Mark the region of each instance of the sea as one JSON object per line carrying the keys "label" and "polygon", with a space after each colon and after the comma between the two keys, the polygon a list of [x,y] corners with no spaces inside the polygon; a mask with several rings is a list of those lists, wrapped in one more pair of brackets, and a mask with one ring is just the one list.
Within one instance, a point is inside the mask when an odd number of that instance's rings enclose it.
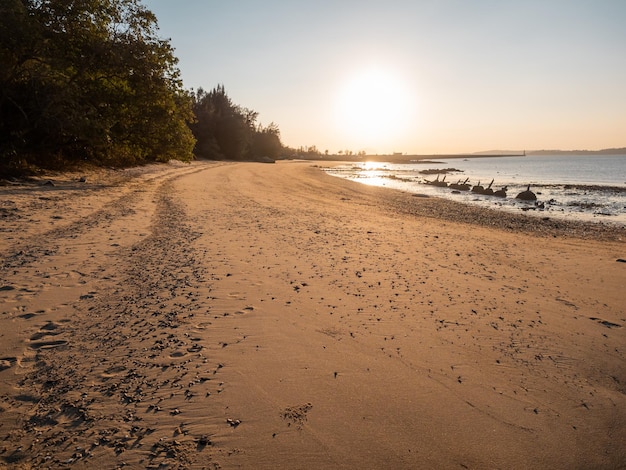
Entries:
{"label": "sea", "polygon": [[[413,160],[407,163],[393,163],[382,161],[372,161],[342,164],[325,170],[328,174],[365,184],[390,188],[427,196],[444,198],[509,212],[521,212],[534,216],[604,223],[626,227],[626,155],[542,155],[452,158],[430,158],[426,160]],[[486,187],[490,184],[494,191],[506,187],[506,198],[501,198],[427,184],[436,180],[442,180],[444,176],[447,183],[467,182],[470,186],[478,185]],[[517,200],[517,195],[529,189],[536,195],[536,201]]]}

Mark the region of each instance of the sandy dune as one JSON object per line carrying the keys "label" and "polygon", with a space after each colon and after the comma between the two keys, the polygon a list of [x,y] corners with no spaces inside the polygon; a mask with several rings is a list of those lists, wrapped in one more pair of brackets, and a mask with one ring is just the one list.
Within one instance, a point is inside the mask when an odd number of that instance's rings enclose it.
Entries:
{"label": "sandy dune", "polygon": [[207,163],[151,167],[135,174],[117,172],[90,175],[84,184],[67,175],[54,180],[54,186],[0,186],[0,468],[420,468],[520,469],[626,468],[626,262],[626,246],[618,230],[551,229],[547,222],[461,209],[449,203],[352,183],[326,175],[308,163],[287,162],[274,165]]}

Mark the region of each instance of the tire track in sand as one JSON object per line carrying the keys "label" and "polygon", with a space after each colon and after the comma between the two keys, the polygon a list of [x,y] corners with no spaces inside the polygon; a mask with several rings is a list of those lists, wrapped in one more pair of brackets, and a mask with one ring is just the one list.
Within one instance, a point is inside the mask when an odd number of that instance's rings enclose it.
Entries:
{"label": "tire track in sand", "polygon": [[[211,362],[210,349],[200,333],[209,326],[198,314],[206,310],[211,284],[190,245],[196,235],[186,221],[184,209],[174,198],[171,189],[172,180],[207,168],[203,167],[165,174],[153,185],[141,185],[85,218],[47,233],[40,243],[29,243],[19,256],[3,259],[2,271],[10,285],[19,284],[20,278],[38,270],[44,255],[49,258],[56,269],[66,273],[80,272],[81,289],[89,292],[73,300],[65,299],[54,308],[43,308],[33,312],[37,294],[30,297],[19,288],[3,291],[18,308],[2,314],[0,321],[29,322],[31,336],[22,343],[23,352],[12,354],[0,376],[3,381],[0,462],[49,468],[86,467],[95,463],[111,468],[127,465],[144,468],[187,468],[200,459],[207,468],[211,468],[210,436],[217,422],[202,418],[212,395],[220,392],[219,371],[221,364]],[[120,230],[120,222],[146,205],[150,199],[155,207],[150,234],[127,243],[109,243],[110,231]],[[90,238],[91,255],[71,253],[72,243]]]}

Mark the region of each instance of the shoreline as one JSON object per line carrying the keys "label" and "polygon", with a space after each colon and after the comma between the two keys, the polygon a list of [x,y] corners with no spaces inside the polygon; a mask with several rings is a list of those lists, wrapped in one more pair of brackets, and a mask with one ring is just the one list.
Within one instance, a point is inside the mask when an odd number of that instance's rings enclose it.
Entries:
{"label": "shoreline", "polygon": [[447,154],[417,155],[395,155],[368,155],[360,156],[356,155],[352,156],[336,155],[334,156],[306,157],[301,156],[293,161],[299,160],[314,163],[321,163],[325,162],[334,163],[362,163],[370,161],[374,162],[385,163],[405,164],[412,163],[438,163],[436,159],[463,159],[482,158],[505,157],[518,157],[529,156],[522,154],[489,154],[485,155],[467,154]]}
{"label": "shoreline", "polygon": [[626,281],[626,244],[611,231],[534,222],[525,217],[506,217],[481,209],[334,178],[308,162],[250,163],[172,164],[113,174],[119,180],[112,186],[89,175],[83,184],[73,174],[54,179],[55,186],[0,187],[0,193],[18,209],[2,219],[0,278],[0,466],[67,468],[271,468],[529,468],[615,467],[626,459],[625,334],[622,287]]}
{"label": "shoreline", "polygon": [[[515,217],[523,213],[534,219],[539,219],[539,225],[552,225],[557,229],[566,229],[578,237],[587,237],[594,233],[614,232],[607,236],[613,239],[619,239],[619,234],[615,232],[626,227],[626,223],[623,213],[616,212],[618,204],[607,206],[607,212],[602,211],[603,206],[597,206],[591,203],[590,207],[599,207],[598,213],[585,212],[577,214],[576,209],[590,204],[583,195],[578,199],[572,198],[572,194],[562,194],[555,192],[554,188],[562,188],[563,193],[573,190],[584,190],[603,191],[607,194],[620,193],[626,191],[625,187],[572,184],[544,184],[536,183],[531,186],[538,196],[538,206],[516,200],[513,196],[526,188],[526,184],[522,185],[506,182],[513,193],[506,198],[501,199],[496,197],[477,195],[470,191],[454,191],[449,188],[434,188],[415,178],[412,173],[405,177],[401,170],[383,168],[374,170],[372,177],[375,182],[370,184],[368,171],[354,173],[354,169],[343,169],[342,165],[350,165],[350,161],[317,165],[334,177],[350,180],[359,183],[412,194],[416,197],[429,198],[460,203],[474,208],[478,207]],[[520,222],[525,219],[508,221],[507,227],[523,230],[532,224]],[[461,220],[467,223],[472,218],[452,206],[449,213],[461,215]],[[477,220],[485,219],[483,215],[477,212]]]}
{"label": "shoreline", "polygon": [[[569,221],[547,216],[543,217],[521,213],[513,213],[501,210],[481,207],[434,196],[423,197],[419,194],[391,188],[371,186],[330,175],[325,175],[331,178],[341,179],[350,183],[375,189],[367,190],[373,192],[380,190],[380,199],[386,201],[391,210],[398,212],[420,217],[431,217],[448,221],[499,229],[510,232],[517,232],[535,236],[556,237],[568,237],[620,242],[625,240],[623,227],[602,222]],[[326,165],[315,165],[320,169],[332,167],[333,163]]]}
{"label": "shoreline", "polygon": [[389,163],[404,164],[413,162],[416,163],[425,163],[430,161],[435,164],[437,159],[460,159],[517,157],[548,156],[626,156],[626,149],[621,148],[610,151],[563,151],[559,150],[549,151],[526,151],[526,153],[486,153],[482,154],[478,153],[460,154],[418,154],[412,155],[406,154],[396,155],[392,154],[384,155],[355,155],[351,156],[339,155],[325,155],[317,157],[297,157],[303,161],[316,162],[329,162],[360,163],[371,161],[382,163]]}

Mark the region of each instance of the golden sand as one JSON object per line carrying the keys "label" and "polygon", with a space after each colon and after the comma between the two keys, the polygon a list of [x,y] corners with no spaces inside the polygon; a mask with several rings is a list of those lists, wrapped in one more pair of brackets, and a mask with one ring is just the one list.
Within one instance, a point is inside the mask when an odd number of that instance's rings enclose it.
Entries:
{"label": "golden sand", "polygon": [[249,163],[202,163],[155,166],[129,172],[92,173],[81,183],[76,175],[56,175],[52,185],[14,184],[0,187],[0,244],[0,466],[11,468],[433,468],[470,469],[620,468],[626,461],[626,262],[626,249],[621,230],[505,215],[332,178],[307,162],[283,162],[273,165]]}

